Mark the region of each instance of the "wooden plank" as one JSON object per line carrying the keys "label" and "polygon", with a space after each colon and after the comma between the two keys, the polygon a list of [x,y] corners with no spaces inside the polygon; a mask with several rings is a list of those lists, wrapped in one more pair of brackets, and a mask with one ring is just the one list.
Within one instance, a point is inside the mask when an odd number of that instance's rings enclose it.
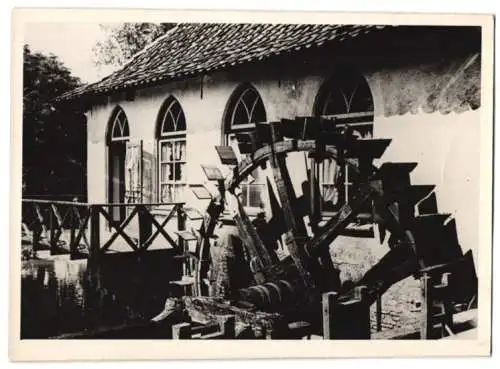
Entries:
{"label": "wooden plank", "polygon": [[377,332],[380,332],[382,329],[382,296],[381,294],[377,294],[376,305],[376,328]]}
{"label": "wooden plank", "polygon": [[100,211],[100,206],[91,206],[89,211],[90,219],[90,246],[89,255],[92,257],[96,257],[100,252],[100,219],[99,215]]}
{"label": "wooden plank", "polygon": [[230,146],[215,146],[215,148],[219,156],[219,158],[222,164],[227,165],[234,165],[234,166],[238,164],[238,160],[234,151],[232,147]]}
{"label": "wooden plank", "polygon": [[354,158],[365,157],[372,159],[381,157],[387,148],[390,144],[392,140],[390,139],[367,139],[359,140],[360,139],[349,142],[346,146],[346,157],[350,158]]}
{"label": "wooden plank", "polygon": [[222,334],[223,334],[223,338],[228,339],[234,339],[235,337],[235,325],[236,319],[235,315],[225,315],[221,316],[218,316],[218,320]]}
{"label": "wooden plank", "polygon": [[219,168],[215,167],[216,166],[201,165],[202,169],[204,172],[206,176],[209,181],[219,181],[224,180],[222,173]]}
{"label": "wooden plank", "polygon": [[239,214],[236,214],[234,218],[240,236],[250,255],[252,263],[252,272],[256,283],[263,283],[266,281],[266,277],[263,270],[262,271],[263,267],[260,256],[258,252],[254,242],[252,238],[248,232]]}
{"label": "wooden plank", "polygon": [[433,193],[423,200],[417,205],[419,215],[421,215],[434,214],[438,212],[438,208],[436,194],[434,191]]}
{"label": "wooden plank", "polygon": [[198,184],[190,184],[189,187],[197,198],[200,199],[210,199],[213,197],[212,196],[208,190],[204,185]]}
{"label": "wooden plank", "polygon": [[431,277],[425,274],[420,278],[421,288],[421,310],[420,333],[420,339],[431,339],[432,325],[431,319],[432,315],[432,308],[431,285]]}
{"label": "wooden plank", "polygon": [[303,251],[303,247],[307,239],[307,231],[303,219],[297,216],[295,209],[297,200],[294,192],[293,187],[286,165],[286,158],[282,155],[276,155],[271,162],[271,167],[273,174],[274,181],[276,186],[281,205],[282,211],[287,229],[285,244],[305,284],[313,289],[314,284],[308,271],[307,264]]}
{"label": "wooden plank", "polygon": [[236,196],[236,201],[238,205],[238,213],[240,217],[241,221],[241,227],[244,227],[244,231],[249,237],[248,241],[251,242],[256,251],[259,258],[262,262],[264,268],[268,268],[272,266],[273,262],[266,247],[263,243],[262,240],[256,230],[250,219],[246,213],[240,199]]}
{"label": "wooden plank", "polygon": [[379,184],[370,182],[361,187],[359,194],[351,203],[346,203],[335,216],[332,217],[321,229],[319,235],[310,240],[305,247],[307,253],[312,256],[318,254],[318,250],[322,248],[327,248],[355,216],[356,212],[363,207],[364,204],[372,198],[379,188]]}
{"label": "wooden plank", "polygon": [[323,329],[323,339],[329,340],[334,338],[334,332],[335,310],[335,306],[337,302],[337,298],[338,296],[337,292],[328,292],[322,294],[322,307]]}
{"label": "wooden plank", "polygon": [[75,247],[76,249],[79,245],[81,239],[82,240],[83,239],[86,245],[89,249],[90,251],[91,245],[91,244],[87,238],[86,233],[86,228],[88,224],[89,220],[91,216],[91,212],[90,208],[87,208],[87,215],[82,219],[78,210],[77,207],[74,207],[74,216],[78,226],[78,232],[76,233],[76,237],[74,243],[75,243]]}

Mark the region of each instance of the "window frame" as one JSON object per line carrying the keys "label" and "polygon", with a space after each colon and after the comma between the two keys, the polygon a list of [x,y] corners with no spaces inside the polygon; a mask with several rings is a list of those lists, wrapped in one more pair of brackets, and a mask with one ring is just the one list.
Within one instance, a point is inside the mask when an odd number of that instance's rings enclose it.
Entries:
{"label": "window frame", "polygon": [[[262,122],[261,121],[247,123],[234,123],[236,112],[240,103],[244,104],[245,110],[248,114],[248,120],[251,121],[257,104],[260,102],[262,111],[264,114],[264,118],[263,122],[267,120],[267,112],[265,108],[264,102],[260,94],[256,88],[250,84],[246,83],[236,88],[231,97],[228,103],[228,107],[224,118],[223,127],[223,144],[227,146],[231,146],[231,141],[236,134],[248,132],[256,128],[256,123]],[[266,185],[265,181],[257,183],[253,181],[249,183],[246,177],[240,184],[242,196],[240,200],[244,208],[250,213],[256,212],[261,209],[260,205],[254,206],[251,205],[250,187],[257,187],[261,188],[260,195],[261,200],[265,195]],[[253,107],[249,110],[244,100],[245,94],[252,89],[256,96]],[[236,154],[244,157],[248,154],[240,154],[238,150]],[[257,180],[258,180],[255,176],[251,176]]]}
{"label": "window frame", "polygon": [[[368,128],[373,130],[374,110],[374,105],[373,96],[367,80],[362,74],[358,73],[351,74],[357,78],[357,84],[353,90],[351,95],[348,100],[344,94],[343,87],[336,82],[336,78],[337,74],[329,79],[321,86],[316,98],[315,107],[315,115],[319,117],[328,119],[337,118],[355,118],[357,119],[365,117],[368,119],[349,123],[343,123],[337,124],[337,126],[344,127],[348,126],[353,128],[358,127]],[[343,199],[342,203],[333,204],[332,209],[324,210],[325,206],[324,195],[329,186],[334,186],[338,184],[330,181],[325,181],[324,170],[325,166],[324,162],[317,163],[319,174],[318,183],[320,190],[321,198],[320,205],[321,213],[327,216],[340,210],[343,206],[349,202],[354,182],[350,176],[348,164],[343,167],[343,179],[339,186],[336,187],[339,192],[342,188],[342,197],[339,193],[339,202]],[[339,89],[345,100],[344,100],[346,111],[350,110],[352,103],[356,98],[361,99],[368,97],[358,94],[358,89],[360,82],[365,84],[368,93],[370,94],[367,100],[371,102],[371,107],[367,107],[364,112],[350,112],[334,114],[323,114],[333,95],[334,89]],[[336,171],[340,169],[335,168]]]}
{"label": "window frame", "polygon": [[[162,105],[157,120],[157,161],[158,165],[157,172],[157,195],[160,203],[173,203],[183,201],[187,187],[187,124],[185,114],[178,100],[171,96],[169,96]],[[184,142],[184,160],[162,160],[162,146],[170,143],[174,147],[177,142]],[[181,187],[179,198],[175,197],[176,191],[173,192],[173,198],[168,201],[163,199],[163,187],[170,185],[172,188]],[[173,180],[169,180],[163,181],[162,176],[162,164],[172,164],[172,168],[174,169]],[[184,180],[175,180],[175,164],[180,164],[184,173]],[[172,117],[172,124],[175,130],[164,132],[164,127],[169,116]],[[182,130],[177,130],[177,126],[182,115],[186,127]],[[176,119],[171,110],[177,104],[180,110]]]}
{"label": "window frame", "polygon": [[[118,107],[115,112],[109,132],[109,142],[129,141],[130,137],[130,129],[127,116],[121,107]],[[121,135],[119,136],[114,136],[115,127],[118,122]],[[128,135],[124,135],[125,129],[126,127],[128,131]]]}

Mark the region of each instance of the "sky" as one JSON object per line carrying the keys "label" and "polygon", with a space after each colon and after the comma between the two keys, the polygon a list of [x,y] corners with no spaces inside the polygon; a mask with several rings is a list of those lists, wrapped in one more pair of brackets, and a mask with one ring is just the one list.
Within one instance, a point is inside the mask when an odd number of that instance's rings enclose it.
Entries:
{"label": "sky", "polygon": [[99,69],[94,65],[92,55],[92,48],[97,41],[104,39],[105,35],[98,23],[56,22],[44,23],[27,23],[25,29],[24,36],[24,40],[26,44],[30,45],[31,50],[41,52],[47,54],[51,53],[59,57],[66,67],[70,69],[74,75],[78,77],[84,82],[89,83],[94,82],[104,77],[112,71],[111,68],[103,68]]}

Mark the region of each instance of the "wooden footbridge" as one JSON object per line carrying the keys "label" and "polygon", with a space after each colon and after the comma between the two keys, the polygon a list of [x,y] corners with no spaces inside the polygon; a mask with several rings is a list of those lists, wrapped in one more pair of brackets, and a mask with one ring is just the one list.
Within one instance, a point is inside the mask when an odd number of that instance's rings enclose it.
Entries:
{"label": "wooden footbridge", "polygon": [[[32,199],[22,199],[22,244],[31,245],[33,251],[48,250],[51,255],[69,254],[71,260],[90,258],[94,259],[107,254],[128,252],[139,254],[152,249],[172,248],[184,250],[186,239],[186,214],[183,203],[179,202],[175,203],[127,204],[108,203],[96,204],[78,202]],[[115,208],[124,209],[125,216],[123,220],[119,221],[114,220],[112,215]]]}

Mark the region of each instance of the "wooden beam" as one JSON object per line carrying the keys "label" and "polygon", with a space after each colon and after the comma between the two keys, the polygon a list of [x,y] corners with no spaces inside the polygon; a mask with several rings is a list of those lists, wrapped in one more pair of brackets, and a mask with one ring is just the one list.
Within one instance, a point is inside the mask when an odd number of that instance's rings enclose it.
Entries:
{"label": "wooden beam", "polygon": [[337,292],[326,292],[328,293],[323,293],[322,298],[322,306],[323,328],[323,339],[329,340],[334,338],[334,332],[335,310],[335,306],[337,302],[337,296],[338,296]]}
{"label": "wooden beam", "polygon": [[348,224],[351,220],[367,201],[369,201],[379,189],[380,186],[377,180],[374,182],[370,182],[361,187],[359,194],[351,203],[346,203],[335,216],[332,217],[322,228],[320,234],[309,241],[305,248],[307,253],[312,256],[317,255],[320,249],[324,248],[328,248],[331,243],[341,232]]}
{"label": "wooden beam", "polygon": [[90,206],[89,212],[90,218],[90,244],[89,257],[96,257],[100,252],[100,219],[99,215],[100,211],[100,206]]}

